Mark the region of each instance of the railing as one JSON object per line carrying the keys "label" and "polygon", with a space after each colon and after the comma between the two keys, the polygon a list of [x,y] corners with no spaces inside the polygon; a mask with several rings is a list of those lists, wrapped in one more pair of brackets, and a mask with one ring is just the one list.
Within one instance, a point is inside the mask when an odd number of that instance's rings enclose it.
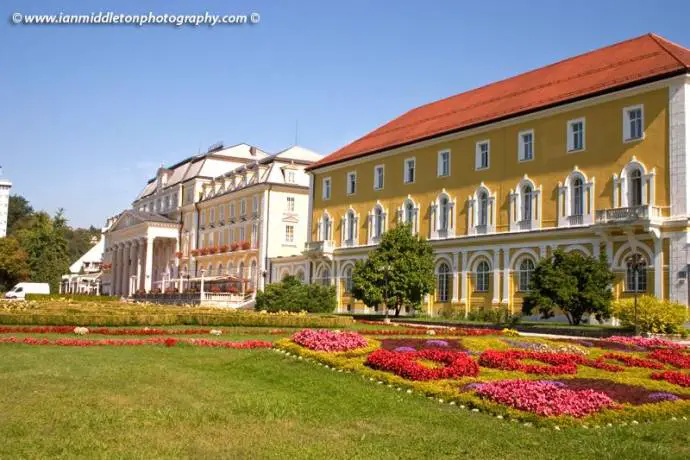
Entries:
{"label": "railing", "polygon": [[530,220],[522,220],[518,222],[518,229],[522,231],[529,230],[531,230],[532,226],[532,221]]}
{"label": "railing", "polygon": [[330,240],[323,240],[321,241],[310,241],[305,244],[305,252],[311,252],[332,253],[334,246],[334,241]]}
{"label": "railing", "polygon": [[638,206],[619,208],[613,208],[596,211],[596,223],[622,222],[626,222],[640,220],[645,220],[649,218],[649,207],[645,205]]}
{"label": "railing", "polygon": [[569,215],[568,218],[569,226],[576,226],[583,225],[584,223],[584,216],[582,215]]}
{"label": "railing", "polygon": [[484,234],[488,233],[488,226],[486,225],[477,225],[476,224],[475,229],[476,234]]}

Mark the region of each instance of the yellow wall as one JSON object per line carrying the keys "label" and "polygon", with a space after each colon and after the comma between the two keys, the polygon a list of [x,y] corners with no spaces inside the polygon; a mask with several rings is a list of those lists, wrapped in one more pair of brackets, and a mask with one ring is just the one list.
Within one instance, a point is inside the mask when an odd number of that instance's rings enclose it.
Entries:
{"label": "yellow wall", "polygon": [[[557,187],[576,166],[590,178],[595,177],[595,208],[612,208],[613,173],[619,174],[634,154],[648,169],[656,168],[656,206],[668,206],[669,188],[667,179],[668,157],[668,90],[664,88],[510,126],[493,129],[482,133],[387,157],[371,160],[355,165],[343,164],[335,170],[324,172],[316,171],[314,175],[314,200],[312,226],[312,239],[316,240],[318,221],[326,208],[333,219],[333,238],[339,246],[341,218],[351,204],[359,215],[359,244],[367,244],[367,216],[379,199],[388,212],[387,229],[394,225],[399,207],[409,193],[420,206],[420,235],[429,236],[429,205],[444,187],[455,202],[456,236],[467,234],[467,199],[483,181],[496,194],[497,218],[497,231],[509,231],[509,195],[526,173],[542,190],[542,227],[556,227]],[[622,108],[644,103],[645,138],[641,141],[628,143],[622,141]],[[566,153],[567,120],[586,118],[585,150],[577,153]],[[518,163],[517,146],[518,131],[534,129],[534,161]],[[491,141],[490,166],[489,170],[475,171],[475,142],[486,139]],[[437,178],[437,151],[451,149],[451,173],[449,177]],[[403,184],[403,163],[405,158],[416,157],[416,181],[412,184]],[[382,191],[373,191],[374,165],[385,165],[385,185]],[[346,194],[346,174],[351,171],[357,171],[357,193],[351,197]],[[323,177],[332,177],[332,195],[330,200],[322,200],[322,181]]]}

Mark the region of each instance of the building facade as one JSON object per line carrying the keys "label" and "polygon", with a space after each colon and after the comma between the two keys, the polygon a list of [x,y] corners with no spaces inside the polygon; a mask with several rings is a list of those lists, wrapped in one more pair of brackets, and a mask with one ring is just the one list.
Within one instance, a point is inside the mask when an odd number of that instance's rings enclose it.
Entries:
{"label": "building facade", "polygon": [[[9,180],[1,179],[0,177],[0,238],[6,237],[7,232],[8,216],[9,200],[10,192],[12,184]],[[3,171],[0,167],[0,173]]]}
{"label": "building facade", "polygon": [[[414,232],[431,241],[436,257],[437,287],[422,307],[428,314],[468,313],[472,310],[505,306],[519,312],[535,264],[558,248],[593,256],[605,255],[616,276],[614,295],[619,298],[642,292],[688,304],[688,256],[690,189],[686,177],[690,162],[690,50],[650,34],[585,54],[490,85],[416,108],[330,155],[308,169],[312,175],[310,233],[303,260],[274,261],[275,272],[304,262],[310,281],[336,285],[339,312],[374,313],[349,295],[353,262],[366,257],[385,231],[401,222],[410,223]],[[638,273],[631,270],[627,261],[634,252],[644,257],[645,269]]]}
{"label": "building facade", "polygon": [[255,291],[263,287],[269,257],[299,253],[305,242],[307,232],[309,179],[304,169],[321,158],[315,152],[296,146],[272,155],[246,143],[230,147],[214,146],[207,153],[186,159],[168,168],[161,168],[132,204],[132,208],[120,214],[105,235],[105,255],[104,292],[127,297],[137,293],[180,292],[205,288],[210,292],[241,294],[232,298],[238,302],[252,299]]}

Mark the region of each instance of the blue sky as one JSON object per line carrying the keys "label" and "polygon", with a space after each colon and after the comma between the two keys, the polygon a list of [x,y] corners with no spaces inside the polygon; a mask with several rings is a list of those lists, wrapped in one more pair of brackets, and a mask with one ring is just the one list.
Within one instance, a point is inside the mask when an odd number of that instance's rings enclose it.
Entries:
{"label": "blue sky", "polygon": [[[299,143],[325,155],[410,108],[605,45],[653,31],[685,46],[690,46],[690,1],[533,1],[529,2],[393,1],[172,1],[50,2],[6,0],[0,6],[0,142],[0,162],[16,193],[24,195],[37,208],[52,212],[63,206],[73,226],[101,225],[106,217],[125,209],[162,162],[168,165],[222,140],[226,145],[245,141],[272,152],[294,143],[295,123],[299,122]],[[170,26],[15,26],[9,23],[11,13],[45,14],[62,12],[73,14],[112,10],[119,13],[224,14],[261,14],[258,25],[174,28]]]}

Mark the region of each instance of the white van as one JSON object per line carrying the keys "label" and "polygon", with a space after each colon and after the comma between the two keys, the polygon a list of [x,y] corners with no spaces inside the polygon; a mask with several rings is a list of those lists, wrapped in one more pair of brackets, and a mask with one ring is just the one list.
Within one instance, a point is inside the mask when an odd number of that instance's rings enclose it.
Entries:
{"label": "white van", "polygon": [[16,285],[9,291],[3,296],[7,299],[25,299],[26,294],[50,294],[50,288],[48,283],[41,283],[21,282]]}

